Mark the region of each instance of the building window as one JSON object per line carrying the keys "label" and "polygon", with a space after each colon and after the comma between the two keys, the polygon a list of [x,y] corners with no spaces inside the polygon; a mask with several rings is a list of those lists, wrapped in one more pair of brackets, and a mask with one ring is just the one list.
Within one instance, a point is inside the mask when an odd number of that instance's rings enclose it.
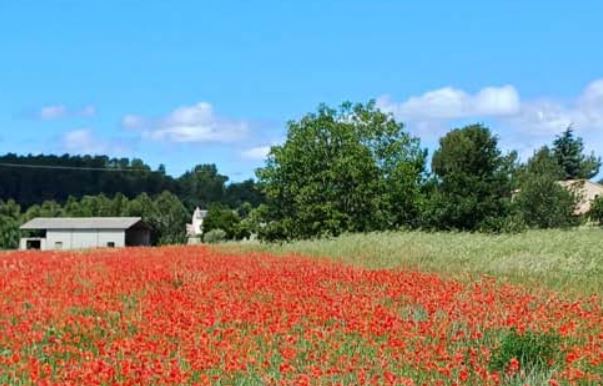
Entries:
{"label": "building window", "polygon": [[63,249],[63,242],[61,241],[56,241],[54,244],[55,249],[59,250]]}
{"label": "building window", "polygon": [[115,246],[115,242],[107,242],[107,247],[112,248],[116,247]]}

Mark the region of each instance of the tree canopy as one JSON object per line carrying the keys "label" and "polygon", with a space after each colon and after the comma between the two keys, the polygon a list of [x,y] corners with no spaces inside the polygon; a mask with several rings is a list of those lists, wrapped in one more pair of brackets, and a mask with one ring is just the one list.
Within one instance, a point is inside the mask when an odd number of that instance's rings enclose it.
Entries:
{"label": "tree canopy", "polygon": [[559,182],[565,175],[565,171],[557,162],[553,153],[545,146],[538,150],[518,172],[518,187],[515,202],[522,216],[524,222],[529,226],[539,228],[546,228],[567,227],[578,223],[578,218],[574,214],[577,198],[574,194],[563,187]]}
{"label": "tree canopy", "polygon": [[553,154],[557,162],[561,167],[564,173],[563,179],[590,179],[598,174],[601,164],[601,158],[597,157],[593,154],[588,155],[584,154],[584,146],[582,138],[578,137],[574,137],[573,129],[570,125],[561,135],[557,136],[553,143]]}
{"label": "tree canopy", "polygon": [[515,152],[504,157],[498,147],[498,141],[488,128],[480,124],[475,124],[452,130],[440,139],[439,147],[434,153],[432,160],[432,170],[436,178],[436,189],[432,196],[427,214],[428,223],[433,227],[441,229],[476,230],[492,226],[492,220],[507,217],[512,190],[511,178],[516,157]]}
{"label": "tree canopy", "polygon": [[198,207],[207,207],[214,202],[228,205],[235,209],[247,201],[255,207],[264,200],[253,180],[249,180],[227,184],[229,178],[219,173],[215,164],[200,164],[176,178],[166,174],[163,164],[154,170],[140,159],[110,158],[106,156],[36,155],[19,156],[15,154],[8,154],[0,157],[0,199],[7,200],[12,199],[24,207],[42,203],[49,200],[62,204],[70,198],[74,199],[101,194],[110,197],[118,194],[131,199],[143,193],[154,196],[168,190],[178,196],[188,210]]}
{"label": "tree canopy", "polygon": [[383,229],[404,225],[418,210],[416,197],[420,189],[426,154],[419,146],[419,141],[406,132],[403,125],[395,121],[393,117],[376,109],[373,102],[354,105],[345,102],[338,110],[321,105],[316,113],[308,114],[298,121],[289,121],[287,139],[283,145],[272,147],[265,167],[258,170],[257,175],[267,201],[263,211],[265,225],[261,231],[261,236],[267,239],[283,239],[306,238],[324,235],[337,235],[343,232],[360,232]]}

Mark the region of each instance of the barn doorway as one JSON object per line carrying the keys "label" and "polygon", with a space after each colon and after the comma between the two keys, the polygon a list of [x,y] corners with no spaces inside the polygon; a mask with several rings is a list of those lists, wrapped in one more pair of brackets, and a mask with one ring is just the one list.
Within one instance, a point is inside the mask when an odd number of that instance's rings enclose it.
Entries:
{"label": "barn doorway", "polygon": [[41,240],[37,239],[28,239],[30,240],[26,240],[26,249],[29,250],[40,250],[41,248]]}
{"label": "barn doorway", "polygon": [[147,225],[142,222],[139,222],[129,228],[125,230],[125,243],[127,247],[136,246],[150,246],[150,229]]}

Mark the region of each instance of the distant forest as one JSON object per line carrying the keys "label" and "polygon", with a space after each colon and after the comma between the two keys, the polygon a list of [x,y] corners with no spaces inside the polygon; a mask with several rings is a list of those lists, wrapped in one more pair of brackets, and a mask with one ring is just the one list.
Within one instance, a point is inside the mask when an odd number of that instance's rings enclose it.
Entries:
{"label": "distant forest", "polygon": [[85,196],[104,195],[110,197],[120,193],[131,199],[143,193],[153,196],[168,191],[177,196],[189,211],[197,206],[206,207],[212,204],[220,204],[236,209],[244,203],[248,203],[255,207],[262,203],[262,196],[252,179],[241,182],[228,183],[229,177],[220,174],[214,164],[200,164],[178,177],[167,175],[162,164],[155,171],[141,159],[111,158],[107,156],[41,155],[19,155],[10,153],[0,157],[0,200],[6,201],[11,199],[25,208],[51,200],[61,204],[66,202],[71,197],[79,199]]}

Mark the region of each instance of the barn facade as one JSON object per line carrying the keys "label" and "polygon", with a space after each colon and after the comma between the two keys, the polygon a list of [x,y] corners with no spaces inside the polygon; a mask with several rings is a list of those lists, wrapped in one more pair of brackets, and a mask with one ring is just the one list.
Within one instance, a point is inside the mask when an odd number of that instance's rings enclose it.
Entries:
{"label": "barn facade", "polygon": [[138,217],[95,217],[93,218],[35,218],[20,227],[23,232],[27,232],[28,236],[20,239],[20,249],[61,250],[98,248],[116,248],[130,246],[150,246],[150,228]]}

